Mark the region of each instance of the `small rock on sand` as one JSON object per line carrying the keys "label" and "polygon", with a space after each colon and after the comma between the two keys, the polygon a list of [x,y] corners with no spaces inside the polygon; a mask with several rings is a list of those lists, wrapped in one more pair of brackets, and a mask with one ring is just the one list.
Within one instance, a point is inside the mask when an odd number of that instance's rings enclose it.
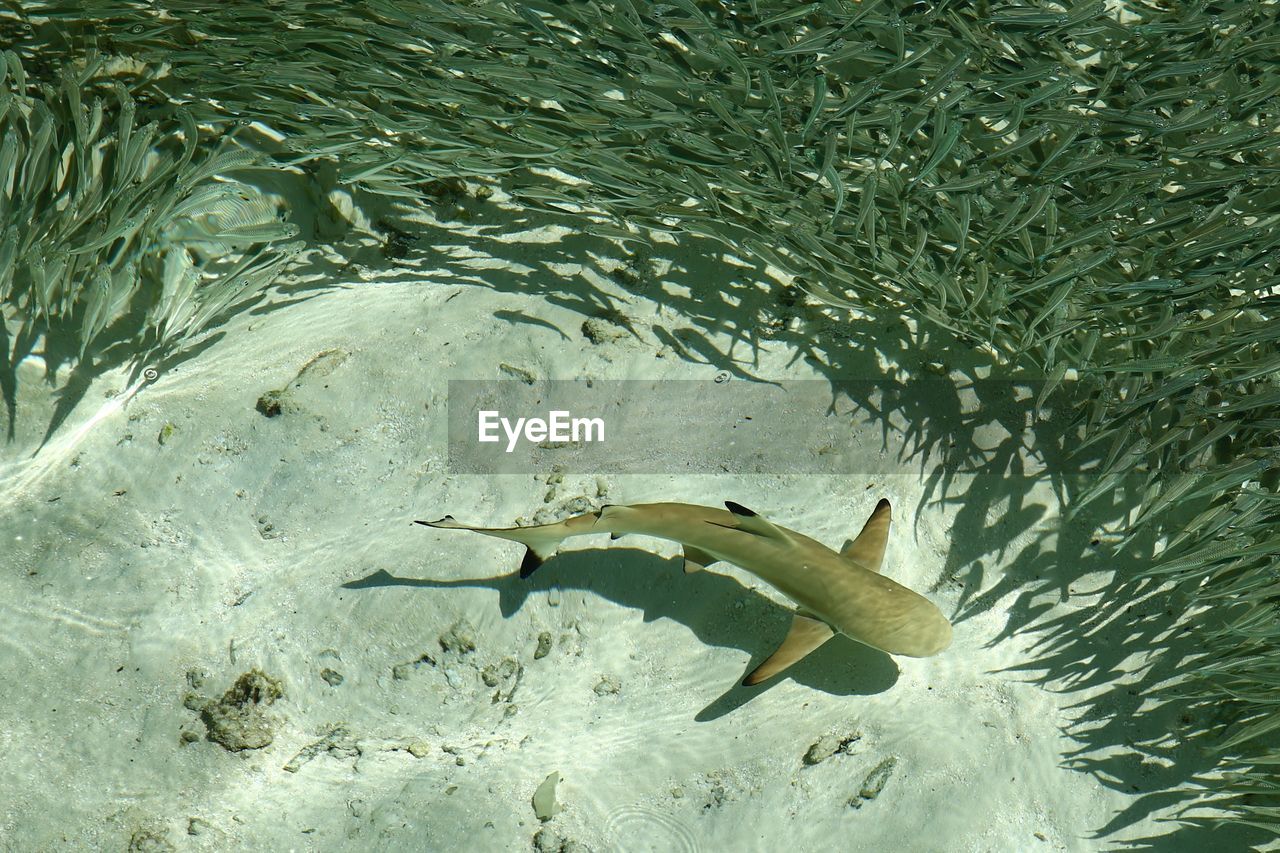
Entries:
{"label": "small rock on sand", "polygon": [[865,802],[876,798],[883,789],[891,775],[897,763],[897,758],[889,757],[880,762],[866,777],[856,795],[850,799],[849,805],[855,808],[860,808]]}
{"label": "small rock on sand", "polygon": [[465,654],[475,651],[476,647],[474,636],[474,628],[465,620],[458,620],[446,632],[439,637],[439,644],[444,651]]}
{"label": "small rock on sand", "polygon": [[532,804],[536,817],[543,822],[548,821],[563,809],[556,799],[556,787],[561,778],[559,772],[555,771],[548,775],[536,790],[532,798]]}

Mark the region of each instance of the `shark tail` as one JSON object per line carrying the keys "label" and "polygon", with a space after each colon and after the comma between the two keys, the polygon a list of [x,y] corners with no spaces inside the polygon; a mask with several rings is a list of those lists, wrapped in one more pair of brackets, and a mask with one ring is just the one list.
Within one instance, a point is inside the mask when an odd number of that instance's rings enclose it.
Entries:
{"label": "shark tail", "polygon": [[591,513],[551,524],[523,527],[501,528],[485,528],[469,526],[456,521],[451,515],[435,521],[415,521],[415,523],[435,528],[450,529],[462,529],[521,543],[527,547],[519,569],[520,578],[528,578],[548,559],[555,554],[564,538],[588,531],[598,518],[599,513]]}

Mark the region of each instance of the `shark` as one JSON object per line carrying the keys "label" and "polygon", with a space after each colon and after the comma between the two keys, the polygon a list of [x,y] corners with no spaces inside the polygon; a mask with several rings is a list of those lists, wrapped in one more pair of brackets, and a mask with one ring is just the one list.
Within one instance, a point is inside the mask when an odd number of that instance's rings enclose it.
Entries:
{"label": "shark", "polygon": [[613,540],[633,533],[677,542],[682,546],[685,573],[698,572],[718,562],[732,563],[764,581],[796,604],[789,631],[777,649],[743,679],[746,686],[758,685],[794,665],[838,633],[888,654],[922,658],[939,654],[950,646],[953,627],[937,606],[923,596],[881,574],[892,516],[891,502],[881,498],[858,535],[838,552],[813,539],[774,523],[740,504],[726,500],[725,509],[682,503],[611,505],[550,524],[501,528],[470,527],[450,517],[414,523],[434,528],[467,530],[519,543],[527,547],[518,573],[526,579],[557,551],[564,539],[575,536],[608,533]]}

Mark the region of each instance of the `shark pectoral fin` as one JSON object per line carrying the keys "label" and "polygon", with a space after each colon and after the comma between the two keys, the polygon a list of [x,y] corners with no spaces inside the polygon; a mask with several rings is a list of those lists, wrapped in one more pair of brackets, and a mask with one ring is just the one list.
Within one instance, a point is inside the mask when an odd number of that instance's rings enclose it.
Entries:
{"label": "shark pectoral fin", "polygon": [[747,676],[742,683],[746,686],[751,686],[761,683],[791,666],[819,647],[834,635],[832,628],[823,621],[797,613],[794,617],[789,633],[775,652]]}
{"label": "shark pectoral fin", "polygon": [[845,546],[841,553],[842,557],[872,571],[879,572],[883,561],[892,515],[890,501],[881,499],[857,538]]}
{"label": "shark pectoral fin", "polygon": [[684,559],[684,572],[688,574],[699,571],[714,563],[720,559],[701,549],[688,545],[683,545]]}
{"label": "shark pectoral fin", "polygon": [[743,506],[731,501],[726,501],[725,506],[734,517],[738,529],[757,535],[772,538],[785,540],[790,538],[785,531],[777,527],[762,516]]}

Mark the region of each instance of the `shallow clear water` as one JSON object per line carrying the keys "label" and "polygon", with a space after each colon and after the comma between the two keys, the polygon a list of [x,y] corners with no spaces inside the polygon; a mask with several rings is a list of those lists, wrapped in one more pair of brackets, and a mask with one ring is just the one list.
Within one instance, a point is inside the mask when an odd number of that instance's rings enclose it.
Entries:
{"label": "shallow clear water", "polygon": [[[1261,165],[1232,183],[1204,171],[1246,162],[1205,129],[1196,91],[1164,103],[1137,67],[1120,76],[1129,106],[1086,124],[1073,118],[1104,88],[1090,61],[1041,63],[1017,33],[1044,33],[1116,7],[982,12],[992,68],[970,69],[967,40],[955,66],[932,34],[973,9],[882,10],[868,0],[851,13],[875,30],[876,90],[844,80],[874,67],[842,31],[840,73],[789,65],[733,83],[734,119],[705,139],[675,125],[727,108],[694,92],[740,71],[697,39],[715,28],[680,25],[653,41],[685,79],[674,87],[646,63],[643,84],[626,93],[602,32],[567,41],[517,3],[534,48],[564,49],[558,60],[497,67],[457,51],[442,59],[433,29],[370,3],[346,16],[307,6],[329,24],[396,40],[395,60],[342,65],[342,92],[326,98],[307,32],[338,62],[342,39],[297,22],[265,34],[253,22],[280,9],[166,12],[103,38],[104,74],[139,90],[103,84],[109,122],[92,128],[58,112],[89,158],[76,160],[69,136],[35,158],[61,187],[92,173],[116,193],[73,248],[24,211],[0,250],[33,229],[57,252],[24,248],[20,276],[0,278],[1,346],[23,357],[0,384],[13,429],[0,454],[0,850],[1024,851],[1267,849],[1261,832],[1175,823],[1218,786],[1220,708],[1167,702],[1166,685],[1203,662],[1218,610],[1135,578],[1126,539],[1145,479],[1102,481],[1076,463],[1063,397],[999,375],[1002,353],[1049,353],[1103,303],[1061,284],[1111,261],[1126,238],[1114,301],[1202,284],[1161,278],[1145,239],[1183,190],[1191,229],[1168,237],[1175,257],[1212,239],[1246,257],[1266,235],[1266,219],[1229,208],[1235,198],[1267,198]],[[893,505],[882,576],[922,596],[954,624],[951,646],[926,659],[884,653],[872,641],[913,618],[896,592],[833,639],[759,687],[741,684],[784,640],[797,605],[830,623],[846,584],[811,582],[795,602],[761,579],[792,568],[748,558],[685,574],[677,543],[647,536],[574,538],[525,579],[520,544],[412,522],[444,517],[483,527],[541,524],[619,504],[742,505],[762,518],[839,550],[883,497]],[[112,299],[102,277],[33,343],[18,319],[40,301],[8,299],[73,256],[104,272],[128,246],[111,229],[181,246],[143,264],[156,304]],[[504,405],[538,417],[557,404],[546,381],[577,383],[569,404],[609,424],[603,449],[535,437],[511,455],[472,442],[477,408]],[[307,249],[259,302],[251,285],[189,340],[176,332],[201,300],[178,298],[195,262],[206,263],[203,298],[244,247],[297,237]],[[239,184],[211,167],[212,198],[177,216],[178,185],[129,176],[226,134],[276,160]],[[769,26],[737,7],[730,54],[794,61],[789,25],[826,38],[832,9],[785,8]],[[175,96],[191,113],[162,116],[162,142],[113,153],[151,131],[125,117],[163,107],[129,49],[152,50],[160,86],[225,85],[221,98]],[[656,228],[646,241],[566,202],[549,151],[599,178],[620,217]],[[19,143],[35,145],[46,114],[17,99],[2,102],[37,129],[8,132],[0,145],[0,199],[8,206]],[[596,75],[580,103],[562,102],[543,70]],[[59,38],[50,19],[25,27],[0,14],[0,39]],[[1268,131],[1254,108],[1229,110],[1213,101],[1252,145]],[[1149,156],[1145,201],[1112,194],[1140,160]],[[991,320],[981,346],[946,335],[955,317]],[[1115,497],[1067,519],[1060,502],[1093,487]],[[73,372],[80,335],[97,326],[95,371]],[[574,109],[606,142],[555,136]],[[1205,37],[1243,42],[1246,23],[1214,17]],[[499,88],[467,103],[463,74],[448,62]],[[722,185],[696,184],[736,144]],[[1243,61],[1221,86],[1252,99]],[[1209,321],[1182,301],[1159,322]],[[139,349],[162,326],[183,347]],[[228,58],[201,68],[190,57],[212,43]],[[487,27],[450,21],[457,39],[487,38]],[[635,4],[669,17],[706,4]],[[412,189],[379,178],[390,166],[410,169]],[[386,162],[391,144],[412,136],[411,156]],[[736,250],[707,233],[731,219]],[[1125,43],[1162,51],[1155,28]],[[344,128],[367,136],[358,147],[326,137]],[[66,96],[32,83],[21,97]],[[1201,153],[1172,158],[1165,138]],[[1243,325],[1251,347],[1271,340]]]}
{"label": "shallow clear water", "polygon": [[[1124,807],[1127,796],[1063,765],[1072,696],[1052,694],[1016,670],[1034,637],[1001,635],[1015,594],[998,592],[1005,562],[1041,550],[1037,529],[1053,520],[1052,493],[1040,487],[1026,498],[1002,496],[1000,483],[955,481],[951,493],[986,500],[993,514],[977,527],[930,485],[928,461],[888,444],[896,471],[828,476],[763,473],[600,475],[591,472],[461,475],[449,471],[443,425],[449,377],[495,376],[495,362],[513,360],[540,374],[701,378],[713,367],[653,358],[654,342],[564,346],[552,328],[509,328],[493,314],[514,306],[564,328],[573,312],[476,288],[457,298],[428,281],[337,290],[262,318],[231,320],[225,342],[96,417],[86,404],[35,457],[28,456],[42,414],[32,405],[5,471],[4,673],[11,768],[7,826],[23,849],[161,834],[191,849],[515,849],[541,841],[623,850],[932,848],[929,839],[957,839],[960,849],[1030,849],[1041,833],[1060,849],[1094,849],[1089,833]],[[685,576],[674,543],[641,537],[576,539],[526,581],[514,576],[521,547],[461,531],[433,530],[410,522],[442,515],[498,526],[583,505],[671,500],[712,505],[730,498],[834,547],[853,535],[880,495],[895,502],[884,575],[923,593],[951,617],[965,588],[944,578],[949,552],[958,547],[982,561],[992,606],[956,624],[952,648],[932,659],[895,658],[840,637],[760,689],[737,685],[786,633],[788,602],[749,573],[724,564]],[[280,685],[282,698],[244,712],[242,737],[268,732],[269,744],[231,751],[204,708],[254,669]],[[270,419],[254,408],[259,395],[288,381],[316,354],[337,347],[350,355],[323,381],[297,388],[297,409]],[[556,771],[559,812],[542,824],[531,805],[534,789]],[[763,352],[759,374],[807,379],[783,351]],[[999,525],[1013,499],[1030,519],[1010,545]],[[846,745],[811,765],[804,758],[824,737]],[[1070,613],[1051,589],[1034,606]],[[868,446],[881,447],[885,434],[867,417]],[[882,787],[866,798],[860,793],[879,768]],[[119,380],[105,376],[97,400]]]}

